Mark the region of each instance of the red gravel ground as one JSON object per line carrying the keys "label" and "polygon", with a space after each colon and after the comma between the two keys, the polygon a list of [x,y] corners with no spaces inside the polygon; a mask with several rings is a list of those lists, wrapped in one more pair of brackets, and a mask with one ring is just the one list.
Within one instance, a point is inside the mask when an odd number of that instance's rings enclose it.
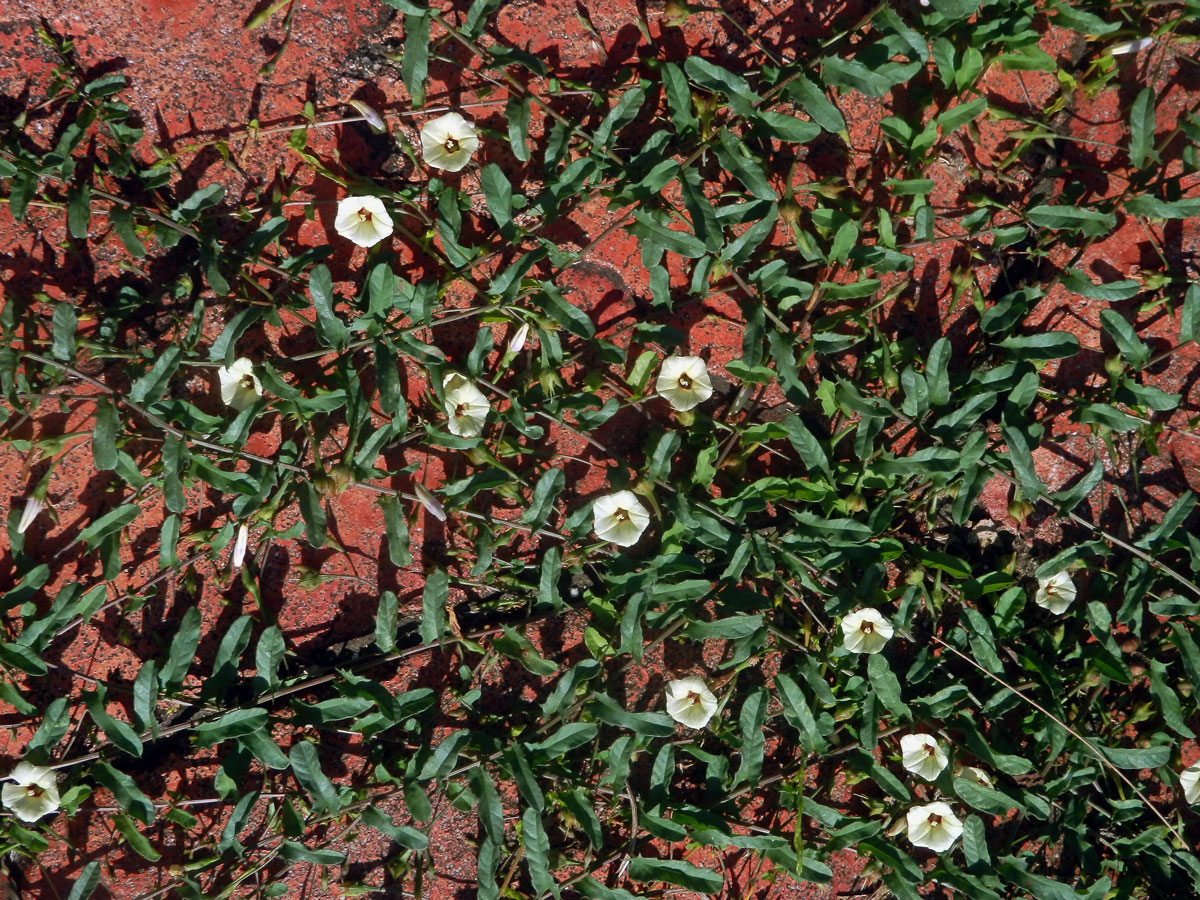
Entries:
{"label": "red gravel ground", "polygon": [[[177,194],[218,179],[233,198],[254,197],[271,183],[296,185],[295,197],[314,204],[291,207],[290,244],[296,249],[333,242],[333,203],[342,192],[287,150],[288,132],[311,102],[318,122],[355,115],[345,101],[360,98],[390,116],[391,127],[413,139],[416,132],[398,69],[386,60],[402,31],[394,11],[373,0],[297,0],[290,35],[285,36],[282,13],[251,31],[243,23],[268,5],[235,0],[86,0],[82,3],[9,1],[0,15],[0,104],[5,112],[41,95],[55,60],[35,37],[41,23],[73,40],[81,63],[94,74],[121,71],[131,84],[124,96],[146,127],[148,144],[183,154],[187,181]],[[129,535],[111,607],[55,645],[55,669],[31,693],[35,705],[72,683],[76,697],[95,679],[129,685],[141,660],[158,652],[188,606],[198,606],[206,623],[200,655],[211,655],[225,628],[241,613],[269,612],[299,660],[315,660],[331,645],[371,634],[379,589],[396,591],[404,614],[419,610],[423,561],[456,546],[455,530],[422,513],[412,533],[415,563],[407,571],[391,566],[381,545],[382,517],[375,493],[355,488],[332,500],[331,532],[347,552],[315,551],[298,541],[251,542],[263,575],[258,598],[232,573],[201,564],[179,585],[158,577],[157,503],[147,504],[143,533]],[[695,52],[737,68],[758,52],[717,15],[694,15],[681,27],[665,25],[659,8],[625,0],[523,0],[503,6],[491,33],[545,60],[552,70],[578,80],[610,75],[653,51],[640,27],[676,58]],[[59,210],[34,208],[22,226],[0,205],[0,297],[17,293],[71,300],[109,290],[121,278],[122,252],[98,231],[85,254],[66,240]],[[107,813],[113,800],[101,789],[68,825],[76,856],[57,847],[26,872],[30,896],[59,897],[89,859],[103,859],[112,896],[118,900],[147,897],[163,885],[174,859],[149,864],[115,841]],[[26,553],[54,563],[48,595],[69,582],[97,583],[96,562],[73,552],[72,537],[110,501],[106,479],[93,471],[86,442],[79,437],[50,482],[50,509],[26,533]],[[647,284],[635,239],[621,231],[603,237],[560,282],[565,294],[619,341]],[[156,803],[182,802],[201,822],[192,830],[162,825],[160,848],[214,840],[227,812],[209,816],[217,760],[182,743],[131,771]],[[1159,134],[1197,104],[1197,86],[1149,50],[1111,91],[1077,99],[1066,128],[1093,141],[1121,144],[1127,128],[1116,94],[1149,71],[1160,95]],[[1149,226],[1132,221],[1090,247],[1076,265],[1097,278],[1132,277],[1160,266],[1155,245],[1175,264],[1200,250],[1196,223]],[[949,243],[918,251],[913,288],[896,301],[889,320],[897,330],[926,333],[955,318],[950,278],[965,265],[984,292],[999,275],[994,268],[952,256]],[[809,4],[816,11],[753,0],[734,13],[759,40],[788,54],[852,23],[863,13],[861,3]],[[1098,326],[1101,305],[1050,293],[1031,321],[1077,334],[1085,352],[1061,365],[1047,383],[1065,394],[1084,388],[1100,376],[1111,345]],[[1182,413],[1160,437],[1161,456],[1140,466],[1149,502],[1130,511],[1131,525],[1160,516],[1186,484],[1200,491],[1200,444]],[[1052,490],[1071,482],[1100,455],[1114,491],[1128,478],[1129,463],[1065,418],[1045,423],[1062,441],[1035,454],[1039,474]],[[758,882],[753,860],[730,855],[728,897],[814,898],[868,896],[877,885],[853,853],[845,852],[829,886]],[[425,886],[431,900],[473,896],[475,820],[449,807],[432,834],[438,880]],[[311,130],[309,150],[386,184],[390,146],[357,122]],[[716,298],[675,322],[715,370],[741,352],[737,304]],[[966,166],[985,170],[1011,148],[1011,122],[990,122],[943,159],[935,204],[954,206]],[[480,125],[504,133],[503,90],[481,100],[466,91],[461,71],[436,63],[426,105],[466,106]],[[385,871],[390,843],[366,829],[333,844],[350,853],[349,880],[400,895],[404,880]],[[1059,89],[1051,74],[1024,72],[991,74],[983,87],[994,105],[1035,110]],[[858,168],[867,175],[889,101],[857,97],[846,113]],[[44,466],[16,441],[0,442],[0,493],[4,506],[19,504]],[[8,439],[89,433],[92,403],[72,398],[59,413],[5,426]],[[1185,395],[1183,409],[1200,409],[1200,352],[1194,344],[1151,371],[1153,385]],[[603,455],[569,432],[549,436],[558,453],[583,460],[567,469],[574,493],[584,498],[603,484]],[[1019,522],[1009,517],[1010,485],[997,478],[980,499],[990,516],[1028,542],[1058,540],[1056,523],[1033,516]],[[616,216],[597,202],[581,205],[561,227],[562,243],[582,247],[602,236]],[[432,686],[458,661],[427,654],[407,661],[385,676],[390,689]],[[420,464],[416,476],[390,485],[411,493],[413,480],[433,487],[459,475],[457,456],[415,453],[388,465]],[[630,675],[630,696],[661,689],[664,674],[691,663],[657,654]],[[322,746],[327,773],[348,776],[363,766],[357,737]],[[314,866],[295,871],[290,895],[316,899],[344,893]],[[559,659],[575,659],[582,623],[569,620],[552,628],[542,650]],[[14,711],[4,710],[0,755],[13,763],[32,734]],[[261,334],[263,352],[303,353],[312,333],[280,328]],[[1178,322],[1162,309],[1137,322],[1144,340],[1177,343]],[[229,515],[197,490],[188,495],[188,517],[219,528]],[[453,360],[470,351],[475,325],[438,333],[438,344]],[[610,428],[599,437],[617,455],[642,447],[637,431]],[[499,162],[516,184],[522,170],[499,140],[486,145],[481,162]],[[335,282],[357,278],[365,251],[331,259]],[[216,379],[205,369],[186,387],[215,409]],[[256,431],[244,449],[270,456],[279,435]],[[397,242],[396,267],[415,278],[423,263]],[[218,137],[228,140],[236,165],[225,163],[212,147],[193,148]],[[422,403],[422,373],[414,365],[408,375],[411,403]],[[1125,187],[1115,171],[1093,191],[1105,196]],[[1052,53],[1066,53],[1064,37],[1050,32],[1042,45]],[[957,352],[968,353],[974,336],[951,329]],[[1104,161],[1105,143],[1067,150]],[[50,140],[50,123],[32,120],[33,140]],[[0,558],[0,589],[13,575],[9,553]],[[71,384],[73,398],[95,393],[88,384]],[[244,130],[255,119],[262,135],[252,142]],[[466,172],[464,188],[478,192],[477,175]]]}

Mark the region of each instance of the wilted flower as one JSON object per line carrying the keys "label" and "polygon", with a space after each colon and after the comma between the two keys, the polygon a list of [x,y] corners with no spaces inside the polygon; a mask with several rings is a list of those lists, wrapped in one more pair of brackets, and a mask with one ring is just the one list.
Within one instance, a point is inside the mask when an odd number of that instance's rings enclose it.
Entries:
{"label": "wilted flower", "polygon": [[663,361],[656,383],[656,391],[667,400],[675,410],[684,411],[692,409],[713,395],[713,387],[705,363],[699,356],[670,356]]}
{"label": "wilted flower", "polygon": [[963,832],[962,822],[955,816],[950,806],[944,802],[938,801],[926,805],[914,807],[907,812],[906,818],[908,838],[914,846],[927,848],[940,853],[950,848]]}
{"label": "wilted flower", "polygon": [[1035,602],[1055,614],[1062,614],[1076,598],[1077,590],[1069,574],[1064,571],[1047,578],[1039,578],[1037,590],[1035,594]]}
{"label": "wilted flower", "polygon": [[880,652],[884,646],[894,633],[893,625],[877,610],[870,608],[863,608],[854,611],[843,619],[841,625],[844,637],[844,645],[850,652],[871,654]]}
{"label": "wilted flower", "polygon": [[26,499],[24,507],[17,526],[17,534],[24,534],[33,521],[44,507],[43,503],[31,496]]}
{"label": "wilted flower", "polygon": [[471,380],[456,372],[447,372],[443,378],[443,386],[445,405],[448,417],[448,427],[451,433],[461,437],[477,437],[482,433],[490,406],[485,396]]}
{"label": "wilted flower", "polygon": [[993,781],[989,773],[979,767],[969,766],[964,766],[957,774],[958,776],[988,788],[994,787]]}
{"label": "wilted flower", "polygon": [[378,197],[368,195],[344,198],[339,202],[335,225],[336,232],[361,247],[368,248],[391,235],[393,230],[393,222],[382,201]]}
{"label": "wilted flower", "polygon": [[1200,761],[1182,770],[1179,777],[1180,785],[1183,790],[1185,799],[1190,804],[1200,803]]}
{"label": "wilted flower", "polygon": [[594,530],[598,537],[622,547],[632,546],[639,540],[649,523],[650,515],[631,490],[622,490],[615,493],[597,498],[594,502]]}
{"label": "wilted flower", "polygon": [[530,327],[528,323],[522,323],[513,334],[509,341],[507,348],[507,352],[513,354],[519,353],[523,349],[528,337]]}
{"label": "wilted flower", "polygon": [[690,728],[701,729],[705,727],[717,710],[718,700],[701,678],[693,676],[670,681],[666,688],[666,705],[668,714],[678,722]]}
{"label": "wilted flower", "polygon": [[457,172],[464,168],[479,145],[479,139],[472,123],[456,112],[450,112],[425,124],[421,131],[422,152],[425,162],[431,166],[451,172]]}
{"label": "wilted flower", "polygon": [[249,534],[247,524],[241,523],[237,530],[231,557],[231,562],[232,568],[236,570],[243,565],[248,545],[248,540]]}
{"label": "wilted flower", "polygon": [[263,393],[261,383],[253,370],[253,363],[248,358],[242,357],[235,360],[232,365],[218,369],[222,400],[226,404],[240,411],[253,404]]}
{"label": "wilted flower", "polygon": [[419,483],[414,483],[414,492],[419,502],[429,514],[443,522],[446,521],[446,515],[443,504],[427,489]]}
{"label": "wilted flower", "polygon": [[1151,46],[1155,43],[1154,39],[1150,37],[1145,37],[1116,44],[1109,48],[1109,54],[1113,56],[1134,53],[1138,52]]}
{"label": "wilted flower", "polygon": [[32,822],[59,809],[60,798],[54,773],[51,769],[21,761],[15,768],[0,791],[0,800],[20,819],[27,822]]}
{"label": "wilted flower", "polygon": [[929,781],[934,781],[948,763],[948,758],[933,736],[926,734],[910,734],[901,737],[902,762],[906,770]]}

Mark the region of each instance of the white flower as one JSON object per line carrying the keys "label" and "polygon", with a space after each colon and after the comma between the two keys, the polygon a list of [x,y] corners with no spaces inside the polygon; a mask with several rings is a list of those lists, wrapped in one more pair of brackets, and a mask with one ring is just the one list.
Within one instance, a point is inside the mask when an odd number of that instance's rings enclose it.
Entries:
{"label": "white flower", "polygon": [[622,490],[615,493],[597,498],[594,502],[594,530],[598,537],[622,547],[632,546],[638,541],[648,525],[650,520],[649,513],[630,490]]}
{"label": "white flower", "polygon": [[841,625],[844,637],[844,646],[853,653],[879,653],[894,633],[894,629],[890,622],[877,610],[870,608],[863,608],[854,611],[843,619]]}
{"label": "white flower", "polygon": [[54,773],[51,769],[21,761],[5,781],[14,783],[5,783],[0,791],[0,800],[20,819],[27,822],[32,822],[59,809],[60,798]]}
{"label": "white flower", "polygon": [[681,411],[690,410],[711,397],[713,393],[713,387],[704,361],[700,357],[690,356],[670,356],[663,361],[656,383],[656,391],[667,400],[674,409]]}
{"label": "white flower", "polygon": [[1037,590],[1035,594],[1035,602],[1055,614],[1063,614],[1076,598],[1077,590],[1070,576],[1064,571],[1047,578],[1039,578]]}
{"label": "white flower", "polygon": [[427,489],[421,483],[415,483],[414,486],[415,495],[418,501],[428,513],[442,522],[446,521],[446,515],[443,504]]}
{"label": "white flower", "polygon": [[45,506],[40,501],[33,497],[27,497],[23,510],[17,526],[17,534],[24,534],[33,521]]}
{"label": "white flower", "polygon": [[1182,770],[1179,777],[1180,785],[1183,790],[1185,799],[1190,804],[1200,803],[1200,761]]}
{"label": "white flower", "polygon": [[222,400],[226,404],[240,411],[253,404],[263,394],[261,382],[253,371],[253,364],[248,358],[242,357],[235,360],[232,365],[218,369]]}
{"label": "white flower", "polygon": [[449,430],[455,435],[468,438],[477,437],[482,433],[490,406],[485,396],[471,380],[456,372],[446,372],[443,378],[443,390]]}
{"label": "white flower", "polygon": [[984,770],[978,767],[969,766],[965,766],[957,774],[958,776],[983,786],[990,788],[994,786],[991,776]]}
{"label": "white flower", "polygon": [[393,230],[393,222],[383,203],[378,197],[368,195],[343,198],[339,203],[335,226],[337,233],[361,247],[368,248],[391,235]]}
{"label": "white flower", "polygon": [[513,354],[519,353],[523,349],[528,337],[530,328],[528,323],[522,323],[511,337],[507,347],[507,352]]}
{"label": "white flower", "polygon": [[948,763],[948,758],[933,736],[926,734],[910,734],[901,738],[902,763],[907,771],[933,782]]}
{"label": "white flower", "polygon": [[705,727],[717,710],[718,700],[701,678],[695,676],[670,681],[666,688],[666,705],[668,714],[676,721],[690,728],[701,729]]}
{"label": "white flower", "polygon": [[454,111],[444,115],[425,124],[421,131],[422,152],[425,162],[431,166],[451,172],[458,172],[467,165],[480,142],[472,123]]}
{"label": "white flower", "polygon": [[244,522],[238,526],[231,558],[232,568],[236,570],[243,565],[248,545],[248,527]]}
{"label": "white flower", "polygon": [[908,838],[914,846],[927,848],[940,853],[950,848],[963,832],[962,822],[957,818],[948,804],[939,801],[921,806],[914,807],[908,811],[906,817]]}
{"label": "white flower", "polygon": [[1155,44],[1154,38],[1148,37],[1138,39],[1124,42],[1113,45],[1109,50],[1109,54],[1113,56],[1134,53],[1138,52]]}

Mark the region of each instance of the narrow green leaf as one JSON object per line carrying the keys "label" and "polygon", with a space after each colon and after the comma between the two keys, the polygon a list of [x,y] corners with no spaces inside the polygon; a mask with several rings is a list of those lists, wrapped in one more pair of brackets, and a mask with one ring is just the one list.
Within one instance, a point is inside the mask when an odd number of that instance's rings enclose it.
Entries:
{"label": "narrow green leaf", "polygon": [[74,308],[69,302],[58,302],[55,306],[52,321],[53,342],[50,355],[58,360],[71,361],[75,356],[75,339],[77,324],[77,319]]}
{"label": "narrow green leaf", "polygon": [[159,676],[160,684],[166,689],[174,688],[180,685],[191,666],[200,638],[202,619],[199,609],[195,606],[190,606],[185,612],[177,628],[169,649],[167,661],[163,666]]}
{"label": "narrow green leaf", "polygon": [[90,772],[97,781],[112,792],[119,805],[148,826],[155,820],[155,810],[153,804],[138,788],[130,776],[114,768],[102,759],[91,764]]}
{"label": "narrow green leaf", "polygon": [[554,502],[565,486],[565,474],[560,467],[551,466],[539,479],[534,489],[529,508],[521,515],[521,521],[533,528],[541,528],[549,518],[554,508]]}
{"label": "narrow green leaf", "polygon": [[375,806],[368,806],[362,814],[362,822],[386,835],[402,847],[409,850],[424,851],[428,846],[428,839],[425,834],[410,826],[398,826],[387,816]]}
{"label": "narrow green leaf", "polygon": [[159,355],[150,369],[134,383],[129,392],[129,400],[136,404],[146,404],[158,400],[166,390],[169,382],[179,365],[183,355],[183,347],[173,344]]}
{"label": "narrow green leaf", "polygon": [[481,170],[480,179],[488,209],[503,236],[510,237],[516,233],[512,223],[512,186],[501,168],[494,163],[490,163]]}
{"label": "narrow green leaf", "polygon": [[635,881],[646,882],[665,882],[693,891],[710,894],[721,891],[724,885],[724,878],[716,872],[696,866],[684,860],[664,859],[656,859],[645,857],[632,857],[629,861],[628,876]]}
{"label": "narrow green leaf", "polygon": [[579,824],[592,847],[598,850],[603,847],[604,841],[603,831],[599,820],[589,800],[587,791],[580,786],[568,791],[561,792],[559,796],[563,803]]}
{"label": "narrow green leaf", "polygon": [[965,818],[962,838],[963,844],[964,857],[968,871],[976,874],[988,871],[991,864],[991,859],[987,844],[985,824],[977,815],[970,815]]}
{"label": "narrow green leaf", "polygon": [[324,546],[327,540],[326,517],[321,497],[312,482],[306,480],[297,483],[297,492],[301,513],[305,526],[306,537],[310,545],[316,548],[320,548]]}
{"label": "narrow green leaf", "polygon": [[92,433],[92,451],[94,464],[98,470],[110,471],[116,468],[117,462],[116,435],[119,425],[118,412],[113,402],[107,398],[97,400],[94,426]]}
{"label": "narrow green leaf", "polygon": [[129,817],[119,813],[114,815],[112,821],[133,850],[144,858],[152,862],[158,861],[161,856],[152,846],[146,837]]}
{"label": "narrow green leaf", "polygon": [[428,57],[430,33],[431,14],[426,11],[420,14],[405,14],[404,19],[404,31],[405,35],[401,65],[402,78],[415,107],[423,107],[425,99],[425,84],[428,72]]}
{"label": "narrow green leaf", "polygon": [[398,612],[398,599],[392,591],[386,590],[381,592],[376,616],[375,629],[375,642],[382,653],[391,653],[395,648]]}
{"label": "narrow green leaf", "polygon": [[100,882],[100,863],[96,861],[91,861],[78,873],[66,900],[88,900]]}
{"label": "narrow green leaf", "polygon": [[560,756],[579,746],[586,744],[592,741],[598,732],[598,726],[592,722],[575,722],[564,725],[543,741],[527,745],[527,749],[533,752],[541,752],[550,757]]}
{"label": "narrow green leaf", "polygon": [[1142,169],[1153,146],[1156,129],[1155,91],[1148,87],[1141,90],[1131,106],[1130,121],[1130,162],[1135,169]]}
{"label": "narrow green leaf", "polygon": [[1116,748],[1097,745],[1102,754],[1115,766],[1122,769],[1152,769],[1166,764],[1170,760],[1172,751],[1171,746],[1159,745],[1143,749],[1135,748]]}
{"label": "narrow green leaf", "polygon": [[449,598],[449,584],[447,572],[439,567],[428,576],[423,594],[420,633],[422,641],[428,645],[440,640],[445,632],[446,624],[446,609]]}
{"label": "narrow green leaf", "polygon": [[93,549],[98,546],[103,539],[109,535],[118,532],[135,519],[141,511],[137,505],[132,503],[112,509],[83,529],[75,540],[84,542]]}
{"label": "narrow green leaf", "polygon": [[540,813],[532,808],[527,808],[522,817],[522,836],[530,882],[537,895],[543,895],[553,891],[556,885],[550,871],[549,855],[550,851],[550,842],[542,823]]}
{"label": "narrow green leaf", "polygon": [[207,747],[224,740],[240,737],[257,732],[265,732],[269,719],[267,710],[259,708],[245,708],[234,710],[211,722],[200,723],[193,729],[199,746]]}
{"label": "narrow green leaf", "polygon": [[665,737],[673,735],[675,730],[674,722],[670,717],[660,713],[640,712],[630,712],[606,694],[602,692],[595,692],[587,710],[602,722],[630,730],[637,734],[653,737]]}
{"label": "narrow green leaf", "polygon": [[829,745],[820,733],[816,720],[799,685],[788,675],[781,673],[775,676],[775,685],[783,707],[785,718],[800,731],[802,746],[809,751],[824,752]]}
{"label": "narrow green leaf", "polygon": [[1107,309],[1101,311],[1100,316],[1102,327],[1113,339],[1123,359],[1136,371],[1144,369],[1150,357],[1150,349],[1138,336],[1134,326],[1115,310]]}
{"label": "narrow green leaf", "polygon": [[339,809],[338,791],[322,770],[316,746],[309,740],[301,740],[292,746],[289,756],[293,771],[298,781],[311,797],[315,808],[321,812],[333,813]]}
{"label": "narrow green leaf", "polygon": [[332,277],[326,265],[315,266],[309,276],[309,290],[317,317],[316,328],[317,337],[322,346],[336,348],[343,347],[348,337],[348,331],[344,323],[338,318],[333,309],[334,297]]}
{"label": "narrow green leaf", "polygon": [[135,757],[141,757],[143,748],[142,743],[137,734],[129,724],[108,714],[106,707],[106,693],[102,685],[94,692],[84,692],[83,699],[93,720],[115,747]]}

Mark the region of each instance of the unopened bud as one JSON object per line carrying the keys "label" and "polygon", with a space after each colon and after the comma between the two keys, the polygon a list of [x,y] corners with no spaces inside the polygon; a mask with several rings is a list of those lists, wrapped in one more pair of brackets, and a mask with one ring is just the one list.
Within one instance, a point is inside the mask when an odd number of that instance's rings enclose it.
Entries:
{"label": "unopened bud", "polygon": [[1009,516],[1018,521],[1022,521],[1028,517],[1033,511],[1033,505],[1029,501],[1022,499],[1013,499],[1008,506]]}
{"label": "unopened bud", "polygon": [[238,526],[231,558],[231,565],[234,570],[238,569],[243,565],[248,545],[248,527],[244,522]]}
{"label": "unopened bud", "polygon": [[1136,53],[1151,46],[1155,43],[1154,39],[1150,37],[1146,37],[1115,44],[1108,50],[1111,56]]}
{"label": "unopened bud", "polygon": [[44,507],[43,503],[33,497],[28,497],[17,526],[17,534],[24,534],[33,521]]}
{"label": "unopened bud", "polygon": [[371,128],[378,132],[383,132],[387,130],[387,126],[385,121],[379,113],[369,105],[362,101],[352,99],[347,103],[360,113]]}
{"label": "unopened bud", "polygon": [[508,345],[508,352],[512,354],[518,353],[524,348],[529,332],[530,327],[528,323],[522,323],[517,329],[511,338]]}
{"label": "unopened bud", "polygon": [[430,515],[443,522],[446,521],[446,513],[442,504],[433,494],[422,485],[418,483],[414,485],[414,491],[418,501]]}
{"label": "unopened bud", "polygon": [[666,24],[671,27],[677,27],[681,25],[689,18],[691,11],[687,4],[676,0],[666,0],[664,11],[663,19]]}

